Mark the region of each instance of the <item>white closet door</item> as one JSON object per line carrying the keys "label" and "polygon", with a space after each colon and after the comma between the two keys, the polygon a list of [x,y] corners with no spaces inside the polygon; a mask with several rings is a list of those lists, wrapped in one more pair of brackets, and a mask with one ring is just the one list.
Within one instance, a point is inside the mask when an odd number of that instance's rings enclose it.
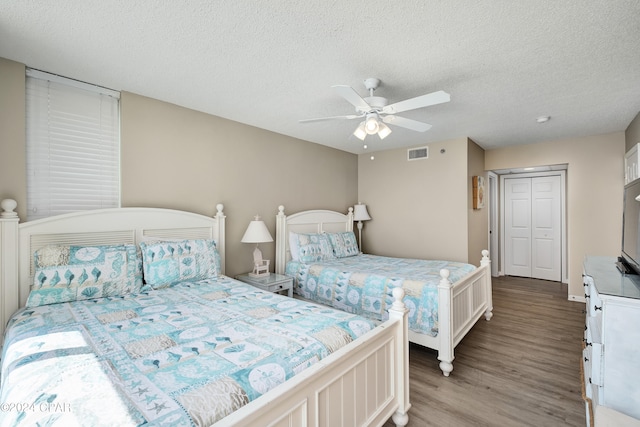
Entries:
{"label": "white closet door", "polygon": [[561,281],[561,194],[560,190],[561,180],[559,176],[532,177],[532,268],[531,277],[554,281]]}
{"label": "white closet door", "polygon": [[505,274],[510,275],[526,277],[531,277],[531,190],[531,178],[504,179],[505,209]]}
{"label": "white closet door", "polygon": [[529,177],[504,179],[505,193],[505,274],[509,275],[535,278],[554,281],[561,281],[561,184],[560,176]]}

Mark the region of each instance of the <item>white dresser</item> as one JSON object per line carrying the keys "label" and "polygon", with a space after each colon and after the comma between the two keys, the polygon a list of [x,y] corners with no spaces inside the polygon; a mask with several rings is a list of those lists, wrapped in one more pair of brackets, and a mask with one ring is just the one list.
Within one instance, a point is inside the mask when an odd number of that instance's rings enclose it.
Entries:
{"label": "white dresser", "polygon": [[584,268],[584,280],[586,303],[586,324],[584,337],[583,366],[587,414],[587,425],[593,425],[591,418],[594,409],[600,404],[640,420],[640,275],[622,275],[615,266],[616,258],[591,256],[585,259]]}

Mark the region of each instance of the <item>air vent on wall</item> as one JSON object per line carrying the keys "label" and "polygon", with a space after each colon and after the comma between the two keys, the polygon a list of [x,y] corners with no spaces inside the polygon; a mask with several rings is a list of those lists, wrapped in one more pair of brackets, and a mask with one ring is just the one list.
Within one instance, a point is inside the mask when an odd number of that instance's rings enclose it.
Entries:
{"label": "air vent on wall", "polygon": [[407,150],[407,160],[412,161],[410,160],[415,160],[424,159],[428,158],[428,147],[424,146],[426,147],[422,147],[410,149]]}

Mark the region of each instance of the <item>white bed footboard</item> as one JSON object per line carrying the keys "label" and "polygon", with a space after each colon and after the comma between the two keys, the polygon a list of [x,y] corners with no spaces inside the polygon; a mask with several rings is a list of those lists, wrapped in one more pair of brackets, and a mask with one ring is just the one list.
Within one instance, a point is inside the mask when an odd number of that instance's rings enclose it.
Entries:
{"label": "white bed footboard", "polygon": [[394,292],[395,302],[389,311],[390,319],[364,336],[337,351],[308,369],[218,422],[213,426],[276,426],[280,427],[297,426],[381,426],[391,417],[398,427],[408,424],[409,396],[408,366],[409,362],[407,333],[408,329],[406,309],[402,301],[405,292],[397,288]]}
{"label": "white bed footboard", "polygon": [[481,266],[453,284],[449,280],[449,271],[445,269],[441,270],[441,280],[438,286],[439,290],[438,315],[439,324],[438,335],[434,337],[409,331],[409,341],[438,350],[439,366],[445,376],[449,376],[453,369],[454,350],[457,345],[470,330],[477,321],[484,315],[487,321],[493,316],[492,291],[489,254],[488,250],[482,250]]}

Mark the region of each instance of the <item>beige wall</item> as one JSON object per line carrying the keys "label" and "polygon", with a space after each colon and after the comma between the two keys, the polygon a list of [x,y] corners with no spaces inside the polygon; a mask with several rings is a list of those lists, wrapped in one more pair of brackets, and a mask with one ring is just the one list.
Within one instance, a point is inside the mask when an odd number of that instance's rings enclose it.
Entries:
{"label": "beige wall", "polygon": [[625,152],[632,148],[636,144],[640,143],[640,111],[632,121],[626,130],[625,135]]}
{"label": "beige wall", "polygon": [[623,132],[610,134],[560,140],[528,145],[515,146],[485,151],[485,168],[489,170],[509,168],[561,164],[568,164],[567,175],[567,212],[569,291],[570,296],[583,296],[581,275],[583,259],[587,255],[619,256],[621,240],[623,187],[623,166],[625,147],[625,137]]}
{"label": "beige wall", "polygon": [[[485,151],[472,140],[468,140],[468,171],[467,175],[468,195],[467,194],[468,204],[467,208],[468,216],[468,261],[476,265],[479,265],[482,250],[489,249],[489,227],[488,220],[489,216],[488,191],[488,180],[485,171]],[[481,176],[485,177],[485,207],[481,209],[473,209],[473,191],[472,180],[473,176]]]}
{"label": "beige wall", "polygon": [[[121,96],[122,174],[122,206],[146,206],[175,208],[211,215],[215,213],[215,205],[223,202],[227,216],[227,274],[237,274],[251,268],[253,245],[239,243],[243,233],[255,214],[261,215],[275,239],[275,216],[281,203],[290,214],[301,210],[322,208],[343,211],[356,202],[357,186],[357,159],[356,155],[289,137],[123,91]],[[275,243],[260,245],[264,257],[275,262]]]}
{"label": "beige wall", "polygon": [[[407,161],[407,149],[396,149],[373,153],[374,161],[369,154],[358,155],[358,199],[367,205],[372,220],[366,222],[363,231],[363,251],[383,255],[418,258],[445,259],[467,262],[469,257],[468,222],[470,181],[467,157],[469,145],[466,138],[428,144],[429,159]],[[477,256],[469,260],[476,265],[479,260]]]}
{"label": "beige wall", "polygon": [[[357,201],[357,155],[288,137],[123,91],[121,98],[121,166],[122,206],[146,206],[182,209],[213,216],[216,203],[224,203],[227,216],[227,274],[234,275],[251,269],[253,245],[239,243],[253,215],[261,214],[275,239],[275,216],[281,203],[290,212],[307,209],[322,208],[344,211]],[[21,218],[26,218],[25,136],[24,131],[25,66],[10,61],[0,60],[0,137],[2,150],[0,157],[0,199],[9,197],[17,199]],[[275,243],[260,245],[265,258],[274,261]]]}
{"label": "beige wall", "polygon": [[25,166],[26,162],[25,139],[25,66],[19,63],[0,58],[0,200],[10,198],[19,201],[17,211],[21,217],[26,218],[26,177]]}

